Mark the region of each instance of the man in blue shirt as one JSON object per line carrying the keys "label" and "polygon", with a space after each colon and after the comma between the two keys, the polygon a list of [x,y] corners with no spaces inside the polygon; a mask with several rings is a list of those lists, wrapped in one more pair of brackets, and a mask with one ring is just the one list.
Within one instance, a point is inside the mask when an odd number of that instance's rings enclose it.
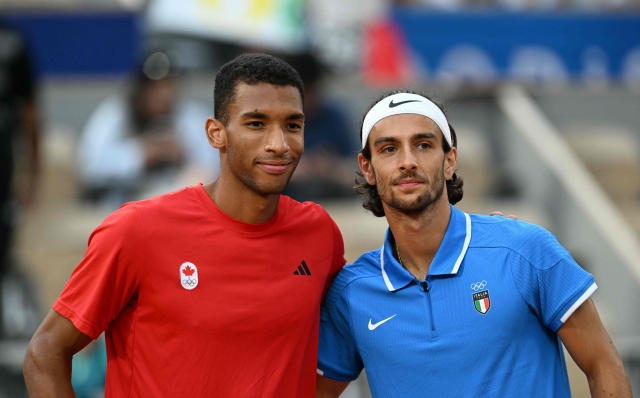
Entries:
{"label": "man in blue shirt", "polygon": [[359,163],[364,180],[357,189],[365,198],[364,207],[380,217],[385,216],[390,226],[381,249],[363,254],[355,263],[344,268],[333,283],[322,308],[318,371],[318,397],[337,397],[365,367],[373,397],[571,397],[562,344],[586,375],[593,397],[631,397],[630,385],[618,354],[602,324],[590,296],[597,288],[592,276],[580,268],[552,234],[538,226],[506,218],[464,214],[452,206],[462,198],[462,182],[455,174],[457,156],[455,132],[438,106],[424,96],[396,91],[383,96],[365,116],[361,134],[363,150],[359,155]]}

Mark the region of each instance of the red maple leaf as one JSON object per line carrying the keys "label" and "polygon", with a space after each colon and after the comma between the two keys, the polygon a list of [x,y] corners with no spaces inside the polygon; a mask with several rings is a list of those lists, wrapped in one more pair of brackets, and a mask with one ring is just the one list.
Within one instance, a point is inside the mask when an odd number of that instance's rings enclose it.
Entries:
{"label": "red maple leaf", "polygon": [[190,268],[190,266],[186,266],[183,271],[184,275],[189,277],[193,275],[195,271],[194,269]]}

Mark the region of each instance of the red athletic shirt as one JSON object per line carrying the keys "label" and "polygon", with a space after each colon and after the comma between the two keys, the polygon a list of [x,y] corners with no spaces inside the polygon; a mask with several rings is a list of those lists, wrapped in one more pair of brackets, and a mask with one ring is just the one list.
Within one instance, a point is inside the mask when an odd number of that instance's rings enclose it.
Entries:
{"label": "red athletic shirt", "polygon": [[321,207],[312,203],[300,203],[281,195],[276,215],[264,224],[248,224],[229,217],[216,206],[201,185],[147,200],[127,204],[110,215],[91,235],[85,257],[75,270],[53,308],[71,321],[82,332],[93,338],[106,331],[108,365],[105,397],[275,397],[314,397],[320,308],[322,297],[333,277],[345,263],[342,237],[336,225]]}

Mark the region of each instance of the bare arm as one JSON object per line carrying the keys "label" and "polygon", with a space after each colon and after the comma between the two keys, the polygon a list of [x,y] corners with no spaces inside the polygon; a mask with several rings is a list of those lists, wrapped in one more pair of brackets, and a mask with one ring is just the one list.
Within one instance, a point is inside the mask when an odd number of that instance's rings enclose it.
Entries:
{"label": "bare arm", "polygon": [[631,387],[620,357],[602,323],[592,300],[588,299],[572,314],[558,331],[559,336],[569,353],[576,363],[585,374],[588,380],[591,396],[595,398],[613,397],[620,398],[632,398]]}
{"label": "bare arm", "polygon": [[339,397],[342,393],[348,386],[350,382],[343,382],[331,379],[323,376],[317,375],[317,379],[316,398],[335,398]]}
{"label": "bare arm", "polygon": [[24,375],[29,394],[33,398],[68,398],[75,397],[71,384],[71,362],[73,355],[79,351],[92,341],[90,337],[79,331],[71,321],[56,312],[51,310],[32,338],[26,352],[23,367]]}

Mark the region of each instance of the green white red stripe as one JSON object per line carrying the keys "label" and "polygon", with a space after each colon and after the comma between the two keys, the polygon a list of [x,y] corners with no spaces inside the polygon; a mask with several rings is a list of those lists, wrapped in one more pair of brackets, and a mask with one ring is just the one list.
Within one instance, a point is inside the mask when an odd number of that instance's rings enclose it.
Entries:
{"label": "green white red stripe", "polygon": [[477,311],[482,313],[486,313],[488,311],[489,307],[489,299],[487,298],[483,298],[485,299],[477,300],[475,302],[475,306]]}

